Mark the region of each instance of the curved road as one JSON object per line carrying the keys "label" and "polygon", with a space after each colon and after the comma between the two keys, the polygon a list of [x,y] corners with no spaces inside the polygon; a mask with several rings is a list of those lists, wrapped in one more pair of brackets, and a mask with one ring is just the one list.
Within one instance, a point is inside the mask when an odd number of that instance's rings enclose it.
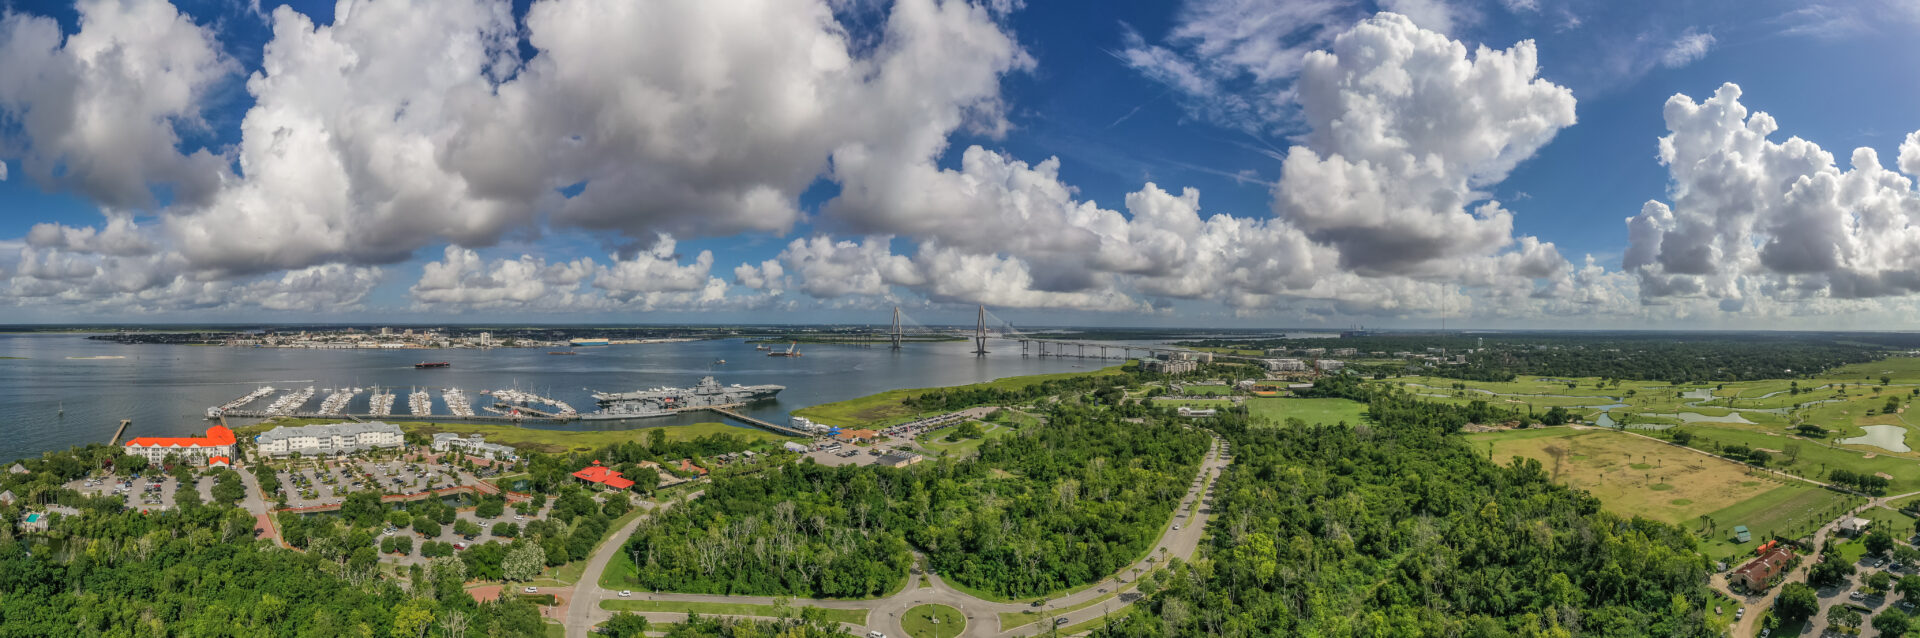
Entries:
{"label": "curved road", "polygon": [[[676,500],[655,506],[648,502],[641,505],[652,509],[646,515],[638,516],[619,529],[596,549],[579,580],[574,585],[575,597],[570,601],[567,622],[567,637],[585,637],[595,621],[589,611],[598,611],[599,603],[614,594],[598,586],[598,582],[606,567],[625,545],[626,541],[639,525],[656,513],[672,507]],[[703,490],[689,493],[684,500],[692,500],[704,494]],[[603,612],[599,615],[601,620],[610,615]]]}
{"label": "curved road", "polygon": [[[1710,580],[1710,586],[1718,592],[1744,604],[1748,608],[1746,614],[1730,628],[1731,635],[1737,637],[1754,636],[1759,621],[1777,600],[1779,588],[1790,582],[1805,582],[1817,556],[1809,555],[1775,587],[1763,592],[1742,596],[1733,592],[1726,582],[1727,574],[1714,574]],[[1892,509],[1888,504],[1894,501],[1920,494],[1920,491],[1911,493],[1872,498],[1867,502],[1850,510],[1818,529],[1814,535],[1812,545],[1817,550],[1837,528],[1841,521],[1858,516],[1868,510],[1878,508]],[[1832,605],[1842,601],[1825,599],[1838,599],[1840,595],[1853,589],[1849,587],[1829,592],[1823,591],[1819,611],[1807,623],[1807,627],[1822,628],[1827,627],[1826,614]]]}
{"label": "curved road", "polygon": [[[1227,465],[1224,443],[1216,437],[1187,493],[1183,496],[1154,550],[1145,559],[1121,569],[1109,578],[1048,601],[1043,609],[1024,604],[986,601],[953,588],[933,573],[926,574],[930,587],[916,587],[910,574],[908,587],[884,599],[848,600],[786,599],[792,607],[811,606],[832,609],[869,610],[866,626],[846,625],[858,635],[868,631],[879,631],[892,638],[907,638],[901,619],[907,610],[921,604],[936,603],[954,607],[968,618],[966,629],[957,638],[1009,638],[1042,634],[1047,630],[1044,619],[1002,632],[998,614],[1069,607],[1097,599],[1123,587],[1135,568],[1145,575],[1162,562],[1161,555],[1191,560],[1202,539],[1212,510],[1204,502],[1190,517],[1186,512],[1196,499],[1209,499],[1215,480]],[[571,605],[565,634],[571,638],[586,638],[592,627],[610,618],[613,613],[599,608],[599,602],[615,597],[616,592],[598,587],[600,575],[643,517],[622,528],[596,552],[576,586],[576,598]],[[773,605],[777,597],[635,592],[634,599],[676,602],[701,602]],[[1125,608],[1132,603],[1117,595],[1103,604],[1094,604],[1075,611],[1055,615],[1066,620],[1063,626],[1078,624]],[[677,622],[686,618],[684,613],[648,612],[640,614],[658,622]]]}

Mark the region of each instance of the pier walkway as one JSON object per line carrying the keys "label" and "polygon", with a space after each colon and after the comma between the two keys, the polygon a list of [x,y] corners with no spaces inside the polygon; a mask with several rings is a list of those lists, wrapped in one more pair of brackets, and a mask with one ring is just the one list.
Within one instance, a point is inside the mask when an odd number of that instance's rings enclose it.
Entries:
{"label": "pier walkway", "polygon": [[784,435],[800,437],[809,437],[813,434],[785,426],[779,425],[763,420],[747,416],[731,409],[720,407],[706,408],[718,414]]}

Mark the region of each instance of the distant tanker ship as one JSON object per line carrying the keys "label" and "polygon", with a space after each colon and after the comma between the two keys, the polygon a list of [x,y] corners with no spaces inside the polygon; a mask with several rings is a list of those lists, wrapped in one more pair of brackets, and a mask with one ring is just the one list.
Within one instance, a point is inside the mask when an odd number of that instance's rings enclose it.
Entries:
{"label": "distant tanker ship", "polygon": [[754,401],[772,398],[785,388],[779,385],[765,385],[743,386],[738,384],[723,386],[711,376],[706,376],[694,388],[657,388],[627,392],[597,392],[593,394],[600,408],[597,412],[580,415],[582,419],[624,419],[668,415],[688,410],[738,405]]}

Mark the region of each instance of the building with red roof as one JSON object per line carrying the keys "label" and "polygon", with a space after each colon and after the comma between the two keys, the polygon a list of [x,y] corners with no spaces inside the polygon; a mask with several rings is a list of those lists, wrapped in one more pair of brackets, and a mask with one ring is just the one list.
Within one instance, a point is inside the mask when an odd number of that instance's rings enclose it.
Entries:
{"label": "building with red roof", "polygon": [[230,458],[236,454],[236,438],[233,432],[225,426],[216,425],[207,429],[205,437],[137,437],[125,442],[125,454],[145,457],[150,463],[161,464],[170,456],[185,462],[206,463],[217,457]]}
{"label": "building with red roof", "polygon": [[622,477],[622,473],[600,465],[599,461],[594,461],[593,465],[582,470],[572,473],[573,476],[591,484],[603,485],[614,489],[625,490],[634,486],[634,481]]}
{"label": "building with red roof", "polygon": [[1790,566],[1794,555],[1788,546],[1780,545],[1771,548],[1752,561],[1734,571],[1729,577],[1729,582],[1744,585],[1748,591],[1760,591],[1766,588],[1771,580]]}
{"label": "building with red roof", "polygon": [[707,469],[694,464],[688,459],[681,459],[679,467],[680,472],[693,473],[703,476],[709,473]]}
{"label": "building with red roof", "polygon": [[230,467],[230,459],[226,456],[215,456],[210,458],[208,464],[211,467]]}

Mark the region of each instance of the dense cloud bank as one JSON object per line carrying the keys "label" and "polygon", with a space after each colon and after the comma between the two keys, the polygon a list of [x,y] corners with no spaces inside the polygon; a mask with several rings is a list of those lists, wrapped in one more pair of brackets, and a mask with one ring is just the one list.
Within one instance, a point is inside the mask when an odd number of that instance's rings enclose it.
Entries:
{"label": "dense cloud bank", "polygon": [[[1909,177],[1920,167],[1920,136],[1907,139],[1896,173],[1863,148],[1845,171],[1805,140],[1770,141],[1772,118],[1747,114],[1731,84],[1703,104],[1676,95],[1659,157],[1673,172],[1672,205],[1654,201],[1630,221],[1625,270],[1565,258],[1552,242],[1514,232],[1516,217],[1534,213],[1486,194],[1576,120],[1573,91],[1540,76],[1535,42],[1470,47],[1448,35],[1460,18],[1427,1],[1369,17],[1342,3],[1291,3],[1285,16],[1232,3],[1189,4],[1168,48],[1131,36],[1118,61],[1183,92],[1195,113],[1257,131],[1288,120],[1301,132],[1281,154],[1269,210],[1204,210],[1198,189],[1150,182],[1104,206],[1062,179],[1058,158],[1022,158],[982,145],[948,148],[958,133],[989,140],[1017,134],[1002,81],[1044,66],[1006,25],[1018,3],[899,0],[883,7],[816,0],[538,0],[521,17],[497,0],[379,0],[342,4],[331,25],[279,6],[257,70],[242,71],[209,24],[198,24],[164,0],[82,0],[77,32],[24,12],[0,18],[1,154],[37,185],[89,197],[105,214],[99,225],[40,224],[18,241],[3,286],[15,303],[158,312],[210,308],[334,311],[361,308],[382,282],[401,287],[412,309],[628,310],[874,306],[903,302],[1138,313],[1202,303],[1245,314],[1283,312],[1302,317],[1686,317],[1755,300],[1843,300],[1907,294],[1920,287],[1909,217],[1919,211]],[[250,96],[234,146],[197,149],[212,95],[224,89]],[[734,264],[708,250],[683,254],[681,242],[713,237],[767,237],[785,246],[774,258]],[[603,248],[590,256],[530,249],[552,235],[592,236]],[[1672,66],[1700,58],[1713,36],[1691,32],[1664,54]],[[816,210],[802,210],[802,194],[825,182],[837,193]],[[425,258],[417,281],[389,281],[399,263]]]}

